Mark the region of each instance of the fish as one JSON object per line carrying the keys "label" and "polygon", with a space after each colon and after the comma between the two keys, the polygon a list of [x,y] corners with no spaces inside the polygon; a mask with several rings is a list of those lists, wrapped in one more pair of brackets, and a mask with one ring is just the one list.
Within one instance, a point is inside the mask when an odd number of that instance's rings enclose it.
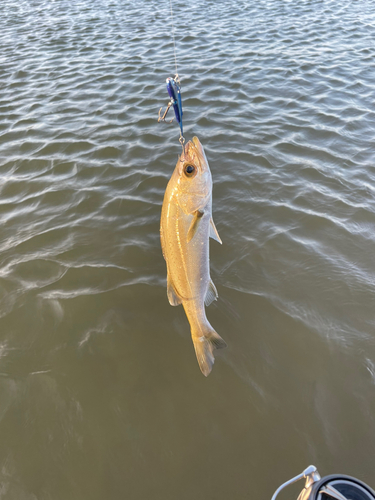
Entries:
{"label": "fish", "polygon": [[203,147],[198,138],[194,138],[185,144],[166,189],[162,206],[160,232],[162,252],[167,265],[167,294],[169,302],[172,306],[183,305],[191,330],[191,334],[199,367],[206,377],[210,374],[214,361],[214,349],[226,348],[226,343],[213,328],[206,317],[205,307],[218,298],[218,292],[210,276],[209,261],[209,237],[222,244],[221,240],[212,218],[212,178],[208,162]]}

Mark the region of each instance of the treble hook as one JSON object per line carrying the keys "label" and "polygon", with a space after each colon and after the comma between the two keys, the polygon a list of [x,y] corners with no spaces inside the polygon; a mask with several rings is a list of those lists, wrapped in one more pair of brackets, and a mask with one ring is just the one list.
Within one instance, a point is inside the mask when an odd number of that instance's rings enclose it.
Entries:
{"label": "treble hook", "polygon": [[171,102],[173,101],[169,101],[168,105],[162,117],[161,115],[162,107],[160,108],[159,113],[158,122],[164,121],[162,122],[168,123],[168,124],[173,122],[173,117],[171,121],[166,121],[165,119],[169,110],[173,103]]}

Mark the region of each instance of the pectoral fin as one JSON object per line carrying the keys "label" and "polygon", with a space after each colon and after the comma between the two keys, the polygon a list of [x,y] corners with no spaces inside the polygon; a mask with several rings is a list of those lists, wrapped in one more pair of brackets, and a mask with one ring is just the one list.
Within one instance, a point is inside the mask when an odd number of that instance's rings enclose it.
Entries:
{"label": "pectoral fin", "polygon": [[218,293],[216,288],[212,280],[213,279],[211,279],[208,285],[208,286],[205,298],[205,305],[208,306],[215,300],[217,300],[218,297]]}
{"label": "pectoral fin", "polygon": [[213,239],[222,244],[222,242],[219,235],[217,230],[213,221],[213,219],[211,216],[210,223],[210,229],[209,236]]}
{"label": "pectoral fin", "polygon": [[187,235],[187,242],[190,242],[193,238],[199,226],[199,223],[205,212],[198,210],[194,213],[194,216],[189,228]]}
{"label": "pectoral fin", "polygon": [[182,303],[182,299],[181,298],[175,289],[175,288],[171,279],[168,272],[167,279],[167,294],[170,305],[175,306],[176,306]]}

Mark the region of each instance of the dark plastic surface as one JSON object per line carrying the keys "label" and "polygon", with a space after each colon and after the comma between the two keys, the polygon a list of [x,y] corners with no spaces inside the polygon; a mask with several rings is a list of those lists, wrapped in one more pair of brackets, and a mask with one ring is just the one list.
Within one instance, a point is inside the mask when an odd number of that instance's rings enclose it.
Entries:
{"label": "dark plastic surface", "polygon": [[[355,478],[349,476],[338,474],[334,474],[325,477],[313,485],[311,493],[310,500],[318,500],[319,493],[323,486],[326,486],[334,482],[336,483],[331,485],[349,500],[375,500],[375,493],[373,489],[363,482]],[[332,500],[332,496],[322,493],[321,498],[323,500]],[[342,484],[335,481],[339,481],[342,480]]]}

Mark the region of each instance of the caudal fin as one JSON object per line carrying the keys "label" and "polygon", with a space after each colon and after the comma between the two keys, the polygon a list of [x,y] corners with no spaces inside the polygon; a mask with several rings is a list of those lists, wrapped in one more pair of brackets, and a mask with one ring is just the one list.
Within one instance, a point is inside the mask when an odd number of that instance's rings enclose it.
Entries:
{"label": "caudal fin", "polygon": [[192,335],[195,350],[198,362],[201,370],[203,374],[207,377],[210,373],[215,360],[213,353],[213,349],[219,349],[224,348],[227,346],[225,342],[216,332],[211,326],[208,322],[207,322],[202,335]]}

